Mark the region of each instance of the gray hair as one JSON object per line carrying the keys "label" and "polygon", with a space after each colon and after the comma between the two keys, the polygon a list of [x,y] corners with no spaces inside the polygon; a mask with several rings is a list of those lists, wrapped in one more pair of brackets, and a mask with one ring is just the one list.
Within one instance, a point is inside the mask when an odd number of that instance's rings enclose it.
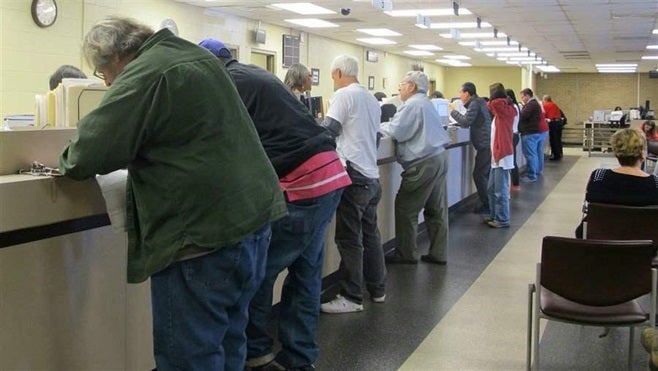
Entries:
{"label": "gray hair", "polygon": [[359,68],[358,66],[359,62],[357,58],[351,56],[345,55],[340,55],[333,60],[331,66],[331,71],[340,70],[343,75],[348,76],[354,77],[358,77]]}
{"label": "gray hair", "polygon": [[95,68],[104,67],[108,65],[114,55],[116,55],[120,58],[136,53],[146,39],[154,34],[153,29],[140,23],[133,19],[114,16],[105,19],[94,25],[84,38],[83,43],[83,54],[88,64]]}
{"label": "gray hair", "polygon": [[301,90],[304,84],[305,79],[311,74],[308,68],[302,64],[297,63],[292,65],[291,65],[285,76],[284,80],[284,84],[291,89],[296,88]]}
{"label": "gray hair", "polygon": [[407,81],[414,83],[416,87],[418,93],[427,93],[429,86],[429,80],[427,76],[424,72],[418,71],[409,71],[404,75],[408,78]]}

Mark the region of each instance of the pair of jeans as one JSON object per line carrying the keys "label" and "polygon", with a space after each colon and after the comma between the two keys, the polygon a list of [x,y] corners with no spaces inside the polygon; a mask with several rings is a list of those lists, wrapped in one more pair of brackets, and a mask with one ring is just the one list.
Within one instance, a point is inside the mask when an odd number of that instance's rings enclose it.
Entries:
{"label": "pair of jeans", "polygon": [[549,139],[551,150],[552,157],[558,159],[562,157],[563,155],[562,130],[564,125],[562,120],[553,120],[549,122]]}
{"label": "pair of jeans", "polygon": [[341,294],[351,301],[359,304],[363,303],[363,284],[372,297],[380,297],[385,295],[386,271],[380,233],[377,224],[377,206],[381,197],[381,187],[378,179],[373,179],[355,175],[353,169],[350,173],[353,184],[345,189],[337,209],[336,218],[335,241],[341,257],[339,271]]}
{"label": "pair of jeans", "polygon": [[541,175],[543,173],[545,156],[544,155],[544,151],[545,145],[549,135],[548,131],[541,133],[541,139],[539,143],[538,144],[537,153],[539,154],[538,157],[539,162],[538,165],[538,175]]}
{"label": "pair of jeans", "polygon": [[317,359],[319,348],[316,342],[316,336],[320,304],[324,240],[326,230],[333,216],[342,193],[340,188],[319,197],[287,203],[288,216],[272,223],[272,236],[265,271],[265,276],[249,307],[249,323],[247,327],[247,358],[251,360],[271,354],[273,350],[273,341],[268,332],[268,323],[272,310],[273,288],[278,275],[287,268],[288,274],[283,284],[278,316],[278,338],[282,348],[276,357],[277,362],[290,369],[313,364]]}
{"label": "pair of jeans", "polygon": [[534,134],[528,134],[521,136],[523,153],[526,158],[526,176],[532,180],[536,180],[540,172],[539,166],[540,168],[539,156],[543,156],[543,150],[540,150],[543,140],[544,133],[538,133]]}
{"label": "pair of jeans", "polygon": [[517,164],[517,146],[520,140],[520,136],[517,132],[513,134],[514,157],[514,167],[511,171],[511,181],[512,185],[517,186],[519,185],[519,172]]}
{"label": "pair of jeans", "polygon": [[491,168],[488,186],[488,192],[491,210],[490,211],[490,218],[502,224],[510,224],[510,170],[506,170],[501,167]]}
{"label": "pair of jeans", "polygon": [[234,245],[222,247],[211,253],[198,257],[173,263],[163,270],[151,276],[151,288],[153,321],[154,353],[156,366],[159,371],[178,370],[243,370],[246,356],[246,342],[245,329],[248,318],[248,306],[263,277],[271,231],[268,224]]}
{"label": "pair of jeans", "polygon": [[448,209],[446,183],[448,153],[444,151],[408,168],[401,175],[402,179],[395,201],[395,224],[397,252],[403,259],[418,260],[417,248],[418,218],[419,213],[422,209],[430,241],[429,255],[437,261],[447,261],[448,228],[449,224],[448,217]]}
{"label": "pair of jeans", "polygon": [[489,146],[488,148],[478,149],[476,152],[474,163],[474,167],[472,175],[476,188],[479,199],[481,203],[482,212],[489,212],[489,202],[487,192],[488,178],[491,166],[491,150]]}

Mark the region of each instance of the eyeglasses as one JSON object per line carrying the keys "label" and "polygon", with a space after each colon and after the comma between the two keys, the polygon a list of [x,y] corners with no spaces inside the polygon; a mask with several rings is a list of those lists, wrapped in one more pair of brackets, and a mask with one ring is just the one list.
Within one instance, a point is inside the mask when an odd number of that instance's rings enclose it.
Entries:
{"label": "eyeglasses", "polygon": [[399,83],[399,87],[402,87],[403,85],[407,85],[411,83],[411,82],[408,81],[404,81]]}
{"label": "eyeglasses", "polygon": [[100,72],[96,69],[94,69],[93,73],[93,77],[94,76],[104,81],[105,81],[105,74],[101,72]]}

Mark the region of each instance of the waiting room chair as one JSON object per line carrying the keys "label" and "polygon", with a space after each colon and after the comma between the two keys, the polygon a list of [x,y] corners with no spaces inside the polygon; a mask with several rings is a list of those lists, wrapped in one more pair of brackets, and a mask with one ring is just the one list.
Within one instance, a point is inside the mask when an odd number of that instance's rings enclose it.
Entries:
{"label": "waiting room chair", "polygon": [[658,206],[631,206],[597,203],[589,202],[587,209],[587,220],[583,224],[583,238],[590,239],[629,240],[648,239],[654,241],[658,246]]}
{"label": "waiting room chair", "polygon": [[[539,368],[539,345],[540,319],[551,320],[580,325],[612,327],[630,327],[628,363],[631,365],[635,326],[655,326],[656,300],[656,269],[652,268],[652,259],[656,252],[656,248],[650,240],[593,240],[548,236],[543,238],[541,259],[537,266],[535,283],[529,284],[528,293],[527,364],[527,370]],[[646,294],[651,294],[649,302],[650,308],[648,314],[636,300]]]}
{"label": "waiting room chair", "polygon": [[647,141],[647,146],[648,150],[647,157],[644,163],[644,170],[648,172],[653,172],[653,171],[658,163],[658,141],[652,140]]}

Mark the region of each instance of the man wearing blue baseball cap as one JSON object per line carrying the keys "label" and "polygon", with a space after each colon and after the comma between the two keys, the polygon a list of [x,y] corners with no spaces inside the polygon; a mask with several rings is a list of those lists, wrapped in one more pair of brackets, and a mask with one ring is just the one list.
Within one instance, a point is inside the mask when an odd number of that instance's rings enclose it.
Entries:
{"label": "man wearing blue baseball cap", "polygon": [[[351,181],[337,154],[335,141],[326,129],[318,124],[310,112],[283,82],[274,75],[258,66],[239,63],[221,41],[206,38],[199,44],[210,51],[224,63],[253,121],[264,149],[277,173],[286,201],[289,214],[278,222],[272,224],[272,235],[268,253],[264,280],[250,304],[247,331],[247,365],[251,371],[300,370],[313,370],[319,351],[316,337],[320,305],[323,253],[325,232],[334,214],[343,190]],[[278,318],[278,338],[282,348],[276,355],[273,351],[273,340],[266,329],[272,308],[273,286],[278,275],[287,268],[288,275],[283,285]]]}

